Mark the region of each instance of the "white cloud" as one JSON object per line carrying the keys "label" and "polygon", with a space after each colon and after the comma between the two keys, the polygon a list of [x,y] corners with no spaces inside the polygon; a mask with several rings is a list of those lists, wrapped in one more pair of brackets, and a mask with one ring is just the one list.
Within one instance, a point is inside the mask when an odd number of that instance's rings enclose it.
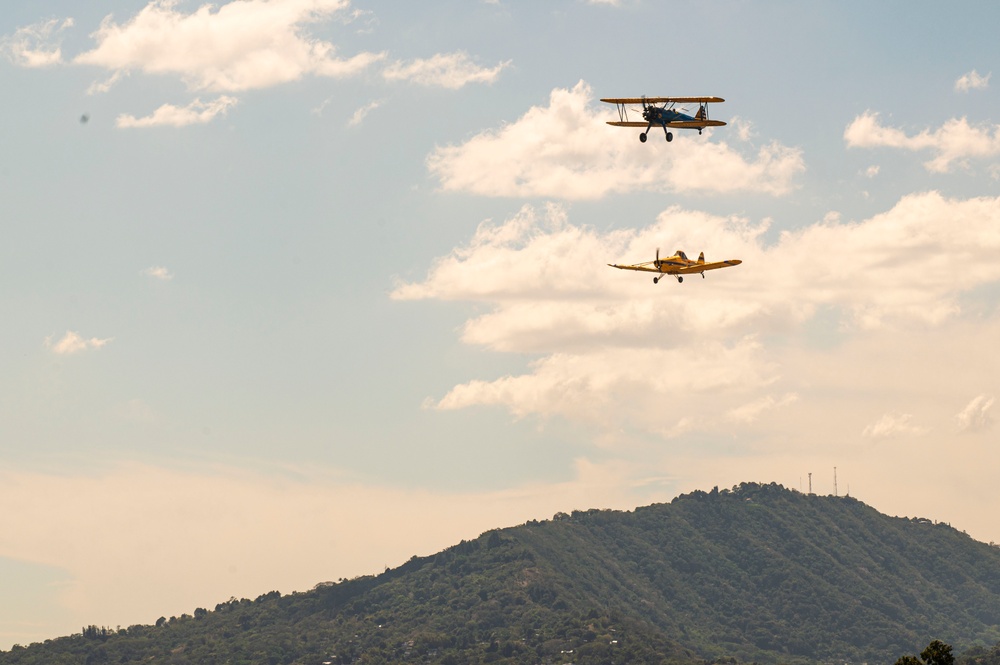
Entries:
{"label": "white cloud", "polygon": [[218,115],[224,115],[229,109],[238,103],[238,99],[227,96],[222,96],[214,100],[204,103],[197,99],[185,107],[180,107],[169,104],[165,104],[154,111],[152,115],[140,118],[125,114],[120,115],[116,121],[116,126],[120,128],[146,128],[160,126],[182,127],[194,124],[204,124],[210,122]]}
{"label": "white cloud", "polygon": [[101,339],[97,338],[85,339],[76,332],[72,331],[67,331],[64,336],[54,343],[51,337],[46,338],[45,345],[58,355],[72,355],[90,349],[98,349],[104,346],[112,340],[112,338]]}
{"label": "white cloud", "polygon": [[97,47],[74,58],[75,63],[100,66],[115,71],[139,69],[147,74],[179,75],[192,89],[232,92],[266,87],[297,80],[308,74],[337,77],[356,74],[382,58],[384,54],[362,53],[347,59],[335,58],[335,48],[331,43],[311,38],[303,28],[349,9],[349,0],[234,0],[217,7],[206,4],[189,13],[177,10],[178,0],[153,0],[129,20],[119,25],[109,15],[94,34]]}
{"label": "white cloud", "polygon": [[801,151],[772,141],[747,158],[724,141],[708,140],[711,131],[700,137],[693,131],[678,130],[671,145],[640,144],[631,132],[605,124],[616,114],[611,106],[592,107],[592,89],[582,80],[571,89],[553,89],[548,107],[533,107],[519,119],[498,129],[484,131],[459,146],[437,147],[427,159],[428,168],[446,191],[461,191],[488,196],[527,197],[554,197],[566,199],[598,199],[610,194],[640,191],[696,191],[708,193],[754,192],[778,196],[792,191],[794,178],[805,170]]}
{"label": "white cloud", "polygon": [[912,151],[930,150],[938,155],[924,164],[930,172],[941,173],[949,172],[955,165],[967,166],[969,158],[988,158],[1000,154],[1000,125],[975,127],[970,125],[966,118],[948,120],[933,132],[928,129],[910,137],[902,130],[882,125],[878,113],[867,111],[856,119],[845,129],[844,137],[849,147],[889,147]]}
{"label": "white cloud", "polygon": [[[861,328],[873,328],[898,322],[936,324],[959,311],[958,295],[979,286],[1000,281],[1000,264],[993,259],[1000,250],[1000,198],[950,200],[932,192],[905,197],[891,210],[859,223],[841,224],[835,216],[797,230],[783,232],[774,245],[765,245],[766,221],[755,225],[739,217],[726,218],[670,207],[650,227],[599,232],[589,227],[571,225],[562,206],[526,207],[504,223],[482,222],[468,244],[435,261],[425,281],[398,285],[392,296],[397,299],[480,300],[498,305],[481,326],[474,320],[465,327],[466,340],[494,348],[530,352],[564,346],[570,338],[602,339],[615,334],[637,339],[692,333],[700,335],[724,333],[761,319],[786,327],[807,319],[819,306],[841,307],[848,322]],[[634,263],[652,259],[657,246],[669,253],[678,248],[693,254],[704,249],[708,260],[743,259],[743,265],[710,273],[704,281],[693,277],[676,286],[666,280],[654,289],[647,275],[609,269],[607,263]],[[696,302],[681,297],[664,309],[664,292],[672,287],[701,290]]]}
{"label": "white cloud", "polygon": [[467,53],[457,52],[448,54],[437,54],[427,59],[418,59],[409,63],[397,62],[390,64],[383,72],[383,76],[390,81],[409,81],[426,86],[436,86],[452,89],[459,89],[469,83],[493,83],[503,69],[510,65],[510,61],[504,61],[492,68],[479,67],[470,58]]}
{"label": "white cloud", "polygon": [[123,70],[119,70],[114,72],[105,80],[101,82],[95,82],[90,85],[87,90],[87,95],[92,95],[106,93],[123,78],[127,76],[128,72]]}
{"label": "white cloud", "polygon": [[170,281],[174,276],[167,268],[160,266],[153,266],[142,271],[143,274],[157,279],[163,281]]}
{"label": "white cloud", "polygon": [[[480,404],[506,407],[515,417],[552,415],[598,425],[609,431],[624,424],[669,436],[681,429],[718,431],[742,423],[772,423],[782,414],[810,409],[809,392],[798,370],[788,373],[780,369],[792,348],[785,345],[819,327],[823,337],[850,339],[932,330],[960,320],[965,294],[1000,281],[1000,198],[950,200],[932,192],[904,197],[893,209],[857,223],[841,223],[836,215],[794,231],[783,232],[770,245],[765,241],[768,224],[670,207],[648,228],[602,231],[572,224],[563,206],[525,207],[505,222],[483,222],[467,244],[436,260],[424,280],[399,284],[390,295],[399,300],[440,299],[484,303],[461,328],[461,341],[496,351],[536,355],[540,358],[520,374],[466,381],[432,403],[447,410]],[[613,270],[605,264],[650,261],[658,246],[668,253],[680,248],[692,254],[704,249],[707,260],[742,259],[743,265],[709,273],[704,280],[691,275],[682,285],[668,279],[654,286],[648,274]],[[720,384],[708,406],[699,402],[701,380],[729,371],[737,383]],[[825,370],[828,376],[869,375],[875,363],[865,361]],[[819,373],[817,356],[807,355],[790,365]],[[919,349],[914,356],[941,352]],[[854,436],[865,427],[858,421]]]}
{"label": "white cloud", "polygon": [[53,19],[17,29],[13,35],[0,40],[0,50],[14,63],[20,66],[32,68],[45,67],[63,63],[60,42],[61,32],[74,25],[72,17],[63,20]]}
{"label": "white cloud", "polygon": [[973,399],[957,416],[960,431],[967,432],[974,432],[984,430],[990,427],[993,421],[991,413],[990,413],[995,402],[995,398],[991,395],[981,394]]}
{"label": "white cloud", "polygon": [[777,398],[772,395],[767,395],[753,401],[730,410],[727,414],[728,419],[740,422],[751,423],[758,419],[765,412],[790,405],[794,403],[798,400],[798,395],[793,393],[789,393]]}
{"label": "white cloud", "polygon": [[383,102],[379,100],[371,102],[355,111],[355,112],[348,121],[348,126],[357,126],[361,124],[370,112],[380,107]]}
{"label": "white cloud", "polygon": [[873,178],[877,176],[880,171],[880,167],[877,165],[871,165],[864,171],[864,175],[869,178]]}
{"label": "white cloud", "polygon": [[913,423],[913,416],[909,414],[887,413],[877,421],[865,427],[861,436],[872,438],[896,438],[902,436],[919,436],[926,433],[927,429]]}
{"label": "white cloud", "polygon": [[991,73],[984,76],[980,75],[976,70],[972,71],[961,76],[956,82],[954,87],[957,92],[967,92],[973,89],[988,89]]}

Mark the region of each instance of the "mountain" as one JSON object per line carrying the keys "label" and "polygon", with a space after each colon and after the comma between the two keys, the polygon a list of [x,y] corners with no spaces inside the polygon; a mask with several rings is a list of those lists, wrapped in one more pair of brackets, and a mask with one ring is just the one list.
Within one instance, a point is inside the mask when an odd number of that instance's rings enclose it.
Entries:
{"label": "mountain", "polygon": [[686,663],[719,662],[802,663],[893,663],[900,655],[917,653],[934,638],[968,653],[965,663],[996,664],[1000,643],[1000,548],[978,542],[945,524],[883,515],[854,498],[807,495],[775,485],[744,484],[729,490],[696,491],[671,501],[627,512],[592,510],[488,532],[429,557],[415,558],[380,575],[322,584],[308,592],[230,601],[152,625],[113,629],[89,626],[79,634],[0,653],[0,664],[121,663],[443,663]]}

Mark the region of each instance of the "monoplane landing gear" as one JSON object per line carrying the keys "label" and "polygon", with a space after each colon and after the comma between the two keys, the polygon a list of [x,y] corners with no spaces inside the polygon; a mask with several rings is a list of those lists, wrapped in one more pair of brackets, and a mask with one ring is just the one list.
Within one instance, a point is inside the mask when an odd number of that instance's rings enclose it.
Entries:
{"label": "monoplane landing gear", "polygon": [[645,132],[641,132],[643,133],[640,133],[639,138],[640,142],[645,143],[647,139],[647,135]]}
{"label": "monoplane landing gear", "polygon": [[659,279],[659,277],[654,277],[653,279],[653,283],[656,284],[658,283]]}
{"label": "monoplane landing gear", "polygon": [[679,275],[677,277],[678,282],[681,283],[683,282],[683,277]]}
{"label": "monoplane landing gear", "polygon": [[673,139],[673,135],[672,133],[668,131],[665,137],[667,142],[671,142]]}

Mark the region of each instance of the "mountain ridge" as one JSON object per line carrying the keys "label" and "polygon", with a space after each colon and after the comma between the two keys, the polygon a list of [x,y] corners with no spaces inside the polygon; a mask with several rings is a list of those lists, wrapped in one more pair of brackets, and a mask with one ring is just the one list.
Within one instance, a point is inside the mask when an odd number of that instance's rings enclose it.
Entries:
{"label": "mountain ridge", "polygon": [[110,630],[90,627],[79,634],[0,653],[0,665],[61,662],[282,663],[621,663],[788,662],[891,663],[937,639],[981,655],[1000,640],[1000,548],[979,542],[945,524],[917,518],[888,517],[854,498],[811,495],[772,484],[743,483],[731,489],[691,492],[668,502],[627,511],[587,510],[491,531],[430,556],[414,558],[380,575],[321,584],[308,592],[231,601],[152,625]]}

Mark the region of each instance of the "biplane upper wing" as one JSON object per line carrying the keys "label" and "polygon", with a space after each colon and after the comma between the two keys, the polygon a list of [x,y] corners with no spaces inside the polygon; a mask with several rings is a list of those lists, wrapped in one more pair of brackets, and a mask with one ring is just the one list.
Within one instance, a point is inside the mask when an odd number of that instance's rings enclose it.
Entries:
{"label": "biplane upper wing", "polygon": [[671,274],[688,274],[704,272],[704,271],[717,269],[734,266],[741,264],[742,260],[727,260],[718,262],[695,264],[671,270]]}
{"label": "biplane upper wing", "polygon": [[718,97],[629,97],[627,98],[603,98],[599,100],[606,103],[623,104],[640,104],[645,103],[649,104],[668,103],[720,103],[726,101],[722,98]]}

